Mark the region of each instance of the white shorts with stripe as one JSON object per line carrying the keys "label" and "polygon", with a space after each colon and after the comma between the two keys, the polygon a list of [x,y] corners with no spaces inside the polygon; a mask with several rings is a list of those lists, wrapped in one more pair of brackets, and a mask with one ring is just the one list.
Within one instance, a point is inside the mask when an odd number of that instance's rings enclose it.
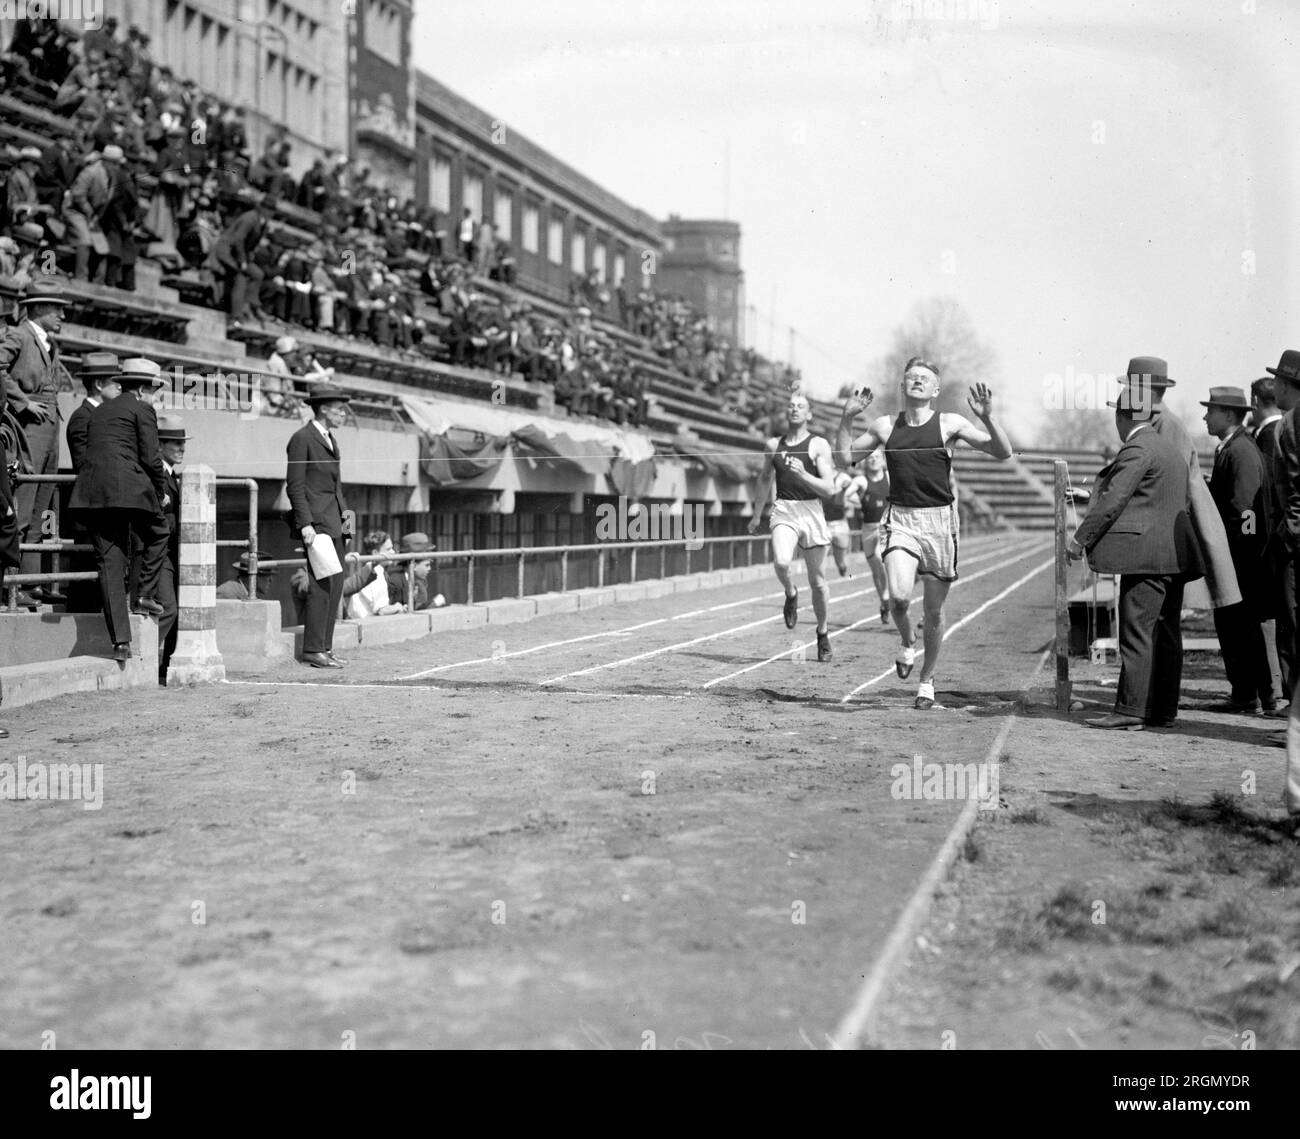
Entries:
{"label": "white shorts with stripe", "polygon": [[957,580],[959,527],[958,510],[955,502],[951,505],[932,507],[908,507],[890,504],[881,522],[881,531],[884,537],[884,558],[897,549],[914,556],[918,563],[918,574],[949,582]]}
{"label": "white shorts with stripe", "polygon": [[770,529],[774,534],[778,527],[785,526],[794,529],[798,536],[798,544],[801,549],[830,545],[831,538],[820,499],[776,499],[770,517]]}

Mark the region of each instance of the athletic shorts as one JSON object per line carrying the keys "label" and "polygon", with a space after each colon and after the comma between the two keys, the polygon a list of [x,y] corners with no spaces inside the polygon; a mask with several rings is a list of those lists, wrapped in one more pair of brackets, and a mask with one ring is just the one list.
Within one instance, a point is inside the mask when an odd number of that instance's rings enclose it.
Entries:
{"label": "athletic shorts", "polygon": [[877,553],[880,525],[879,523],[863,523],[860,533],[863,555],[869,558]]}
{"label": "athletic shorts", "polygon": [[847,548],[851,545],[852,535],[846,518],[827,522],[828,529],[833,545]]}
{"label": "athletic shorts", "polygon": [[825,518],[820,499],[803,500],[799,499],[777,499],[772,509],[770,520],[770,528],[773,534],[780,525],[796,530],[799,549],[828,546],[831,540],[829,528]]}
{"label": "athletic shorts", "polygon": [[881,525],[885,540],[884,557],[897,549],[914,556],[918,563],[918,574],[949,582],[957,580],[958,539],[959,530],[957,505],[930,507],[907,507],[890,504]]}

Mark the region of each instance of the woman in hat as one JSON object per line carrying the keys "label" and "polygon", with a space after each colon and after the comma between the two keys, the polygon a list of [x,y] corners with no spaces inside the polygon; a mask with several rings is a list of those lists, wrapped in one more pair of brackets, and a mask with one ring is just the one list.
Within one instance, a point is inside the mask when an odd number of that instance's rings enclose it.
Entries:
{"label": "woman in hat", "polygon": [[115,659],[125,661],[130,657],[131,628],[128,607],[128,582],[132,534],[138,537],[143,548],[139,570],[137,612],[161,617],[164,609],[155,596],[170,533],[163,513],[170,504],[158,435],[157,415],[148,397],[162,382],[158,363],[137,357],[123,362],[120,377],[123,395],[102,405],[91,415],[83,461],[69,501],[69,509],[90,531],[98,568],[105,616]]}

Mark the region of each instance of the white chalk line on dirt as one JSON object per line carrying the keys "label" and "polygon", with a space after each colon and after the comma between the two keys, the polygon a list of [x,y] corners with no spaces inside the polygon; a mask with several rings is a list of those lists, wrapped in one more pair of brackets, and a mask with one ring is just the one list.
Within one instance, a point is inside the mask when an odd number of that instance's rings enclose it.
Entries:
{"label": "white chalk line on dirt", "polygon": [[[1055,556],[1042,563],[1002,591],[945,630],[942,640],[945,641],[966,624],[1040,573],[1055,565]],[[858,686],[841,698],[840,703],[847,703],[858,693],[892,675],[896,675],[896,670],[892,667]],[[918,652],[918,662],[924,658],[924,648]]]}
{"label": "white chalk line on dirt", "polygon": [[[973,796],[968,799],[922,879],[910,897],[889,935],[882,950],[867,972],[852,1005],[831,1037],[831,1048],[855,1048],[869,1027],[890,975],[905,957],[912,942],[928,916],[935,891],[950,869],[979,809],[979,799]],[[1006,718],[984,758],[984,764],[997,763],[1018,715],[1013,711]],[[1027,691],[1055,649],[1050,645],[1042,654],[1024,687]]]}
{"label": "white chalk line on dirt", "polygon": [[[776,591],[618,628],[549,642],[528,648],[485,657],[474,658],[453,662],[394,678],[398,680],[415,680],[453,669],[491,663],[602,639],[622,636],[661,624],[692,618],[741,606],[769,601],[784,596],[783,591]],[[977,549],[986,550],[1002,538],[998,535],[978,542]],[[969,564],[990,556],[986,551],[982,556],[969,559]],[[804,568],[800,561],[795,568],[800,573]]]}
{"label": "white chalk line on dirt", "polygon": [[[622,667],[664,654],[740,633],[782,619],[780,613],[687,640],[656,648],[648,651],[583,669],[572,671],[538,682],[539,686],[545,687],[573,678]],[[847,601],[872,594],[876,591],[872,587],[831,598],[831,604],[841,601]],[[984,557],[997,556],[996,552]]]}
{"label": "white chalk line on dirt", "polygon": [[[709,681],[699,687],[707,689],[778,661],[790,659],[795,651],[816,647],[816,640],[805,643],[797,648],[793,647],[763,660]],[[954,587],[969,584],[987,575],[998,572],[1017,561],[1034,554],[1043,548],[1043,543],[1036,543],[1007,557],[1005,561],[958,581]],[[845,627],[830,633],[828,637],[833,638],[879,619],[873,615],[861,619]],[[959,623],[946,633],[945,637],[960,627]],[[967,565],[974,561],[984,559],[971,559]]]}
{"label": "white chalk line on dirt", "polygon": [[[369,683],[349,683],[343,680],[336,682],[285,680],[225,680],[224,684],[242,686],[306,687],[326,688],[341,691],[368,689],[377,689],[391,692],[397,690],[419,693],[435,692],[455,695],[464,693],[466,689],[440,687],[433,685],[403,685],[395,682]],[[569,696],[630,699],[665,700],[685,700],[691,698],[690,694],[637,693],[633,692],[573,690],[562,693]]]}

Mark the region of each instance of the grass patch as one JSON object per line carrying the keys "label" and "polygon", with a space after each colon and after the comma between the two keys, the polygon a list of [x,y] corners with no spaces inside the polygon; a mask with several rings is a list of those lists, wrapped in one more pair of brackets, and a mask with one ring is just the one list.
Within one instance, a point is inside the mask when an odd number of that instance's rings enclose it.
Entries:
{"label": "grass patch", "polygon": [[1009,823],[1023,825],[1051,825],[1045,813],[1035,806],[1015,811],[1009,817]]}

